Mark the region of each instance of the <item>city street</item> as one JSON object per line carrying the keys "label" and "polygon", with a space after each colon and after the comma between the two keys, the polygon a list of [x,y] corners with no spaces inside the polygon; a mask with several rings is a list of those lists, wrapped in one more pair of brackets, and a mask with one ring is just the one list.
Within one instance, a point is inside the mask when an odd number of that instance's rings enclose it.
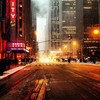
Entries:
{"label": "city street", "polygon": [[0,81],[0,100],[40,100],[44,99],[45,100],[100,100],[100,95],[99,97],[100,91],[100,66],[99,64],[95,64],[79,63],[72,62],[69,64],[66,62],[62,63],[32,63],[22,69],[14,74],[13,74],[8,77],[1,80]]}
{"label": "city street", "polygon": [[0,100],[100,100],[100,0],[0,0]]}

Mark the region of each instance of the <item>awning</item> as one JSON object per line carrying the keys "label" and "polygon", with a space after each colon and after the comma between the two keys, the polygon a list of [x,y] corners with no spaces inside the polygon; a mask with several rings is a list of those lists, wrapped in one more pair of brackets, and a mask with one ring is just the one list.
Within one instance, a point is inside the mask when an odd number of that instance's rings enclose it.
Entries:
{"label": "awning", "polygon": [[28,50],[24,48],[8,48],[8,51],[18,53],[29,53],[29,50]]}

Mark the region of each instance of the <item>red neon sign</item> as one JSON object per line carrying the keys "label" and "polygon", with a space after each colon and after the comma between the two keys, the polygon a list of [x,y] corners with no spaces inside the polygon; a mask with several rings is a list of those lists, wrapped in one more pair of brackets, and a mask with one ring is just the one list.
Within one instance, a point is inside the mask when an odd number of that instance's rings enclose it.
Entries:
{"label": "red neon sign", "polygon": [[11,20],[15,20],[16,16],[16,0],[10,0],[10,18]]}

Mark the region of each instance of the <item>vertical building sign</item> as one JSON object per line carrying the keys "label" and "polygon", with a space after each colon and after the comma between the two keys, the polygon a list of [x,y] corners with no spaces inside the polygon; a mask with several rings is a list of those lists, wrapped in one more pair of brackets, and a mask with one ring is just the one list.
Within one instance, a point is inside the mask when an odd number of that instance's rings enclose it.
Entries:
{"label": "vertical building sign", "polygon": [[10,0],[10,27],[11,25],[10,32],[10,41],[12,42],[16,42],[16,33],[17,35],[16,30],[16,0]]}
{"label": "vertical building sign", "polygon": [[11,21],[15,21],[16,17],[16,0],[10,0],[10,17]]}

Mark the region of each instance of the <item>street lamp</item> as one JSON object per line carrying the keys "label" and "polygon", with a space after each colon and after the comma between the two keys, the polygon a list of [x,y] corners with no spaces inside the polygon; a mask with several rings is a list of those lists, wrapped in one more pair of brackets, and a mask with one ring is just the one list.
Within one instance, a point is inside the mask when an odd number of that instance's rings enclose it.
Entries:
{"label": "street lamp", "polygon": [[64,50],[68,49],[67,48],[66,44],[64,47]]}
{"label": "street lamp", "polygon": [[38,48],[37,41],[35,40],[33,40],[33,57],[36,59]]}
{"label": "street lamp", "polygon": [[76,41],[73,41],[73,45],[76,45],[77,44]]}
{"label": "street lamp", "polygon": [[94,36],[92,37],[99,36],[100,34],[100,27],[92,27],[92,30],[91,28],[90,33]]}
{"label": "street lamp", "polygon": [[59,51],[61,51],[61,48],[59,48]]}
{"label": "street lamp", "polygon": [[94,35],[99,35],[100,31],[100,30],[96,29],[93,30]]}
{"label": "street lamp", "polygon": [[77,56],[77,48],[78,46],[77,41],[73,41],[72,44],[72,52],[73,58],[76,58]]}
{"label": "street lamp", "polygon": [[27,40],[25,43],[25,65],[27,61],[26,59],[27,57],[27,50],[26,52],[27,48],[28,42]]}
{"label": "street lamp", "polygon": [[100,26],[96,26],[98,27],[93,27],[91,32],[94,38],[98,38],[98,45],[97,50],[98,48],[97,52],[98,50],[98,57],[100,60]]}

